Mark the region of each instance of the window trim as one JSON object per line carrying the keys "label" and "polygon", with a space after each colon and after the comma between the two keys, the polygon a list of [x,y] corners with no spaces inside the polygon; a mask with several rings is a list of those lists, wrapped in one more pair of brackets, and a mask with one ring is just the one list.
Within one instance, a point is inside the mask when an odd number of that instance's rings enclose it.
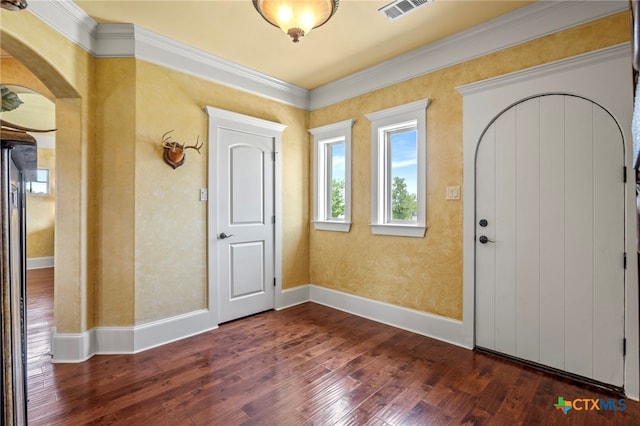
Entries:
{"label": "window trim", "polygon": [[[37,168],[35,175],[35,179],[29,180],[25,182],[25,193],[30,196],[44,197],[48,197],[51,193],[50,184],[50,172],[49,168]],[[32,192],[32,183],[46,184],[46,192]],[[46,180],[39,180],[37,175],[41,172],[46,172]]]}
{"label": "window trim", "polygon": [[[343,232],[349,232],[351,224],[351,130],[355,120],[347,120],[307,130],[313,135],[313,222],[314,229]],[[327,161],[327,146],[339,141],[344,141],[345,161],[345,206],[344,219],[340,220],[327,218],[326,199],[329,195],[326,187]],[[322,202],[319,197],[323,197]]]}
{"label": "window trim", "polygon": [[[371,123],[371,221],[370,226],[372,234],[414,237],[423,238],[427,230],[426,219],[426,139],[426,110],[430,103],[429,98],[414,102],[364,115]],[[388,166],[386,140],[385,136],[388,129],[398,128],[414,121],[416,126],[417,150],[417,221],[405,224],[396,221],[392,222],[387,220],[387,207],[385,201],[390,195],[387,185],[386,169]]]}

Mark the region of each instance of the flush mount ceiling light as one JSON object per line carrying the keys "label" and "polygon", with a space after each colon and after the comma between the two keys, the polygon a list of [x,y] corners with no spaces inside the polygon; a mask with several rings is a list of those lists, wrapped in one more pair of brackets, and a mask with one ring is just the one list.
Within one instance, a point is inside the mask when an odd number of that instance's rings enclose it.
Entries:
{"label": "flush mount ceiling light", "polygon": [[252,0],[256,9],[265,20],[275,26],[280,28],[287,34],[297,43],[301,37],[308,33],[313,29],[325,24],[335,13],[339,4],[339,0]]}

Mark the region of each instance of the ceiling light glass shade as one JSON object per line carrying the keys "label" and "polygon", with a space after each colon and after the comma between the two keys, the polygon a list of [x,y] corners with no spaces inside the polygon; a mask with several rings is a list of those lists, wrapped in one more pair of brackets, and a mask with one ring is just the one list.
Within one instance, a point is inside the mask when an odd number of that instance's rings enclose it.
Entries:
{"label": "ceiling light glass shade", "polygon": [[254,7],[266,21],[280,28],[287,34],[292,37],[294,42],[298,42],[299,38],[309,33],[312,29],[320,26],[327,22],[335,13],[338,7],[339,0],[253,0]]}

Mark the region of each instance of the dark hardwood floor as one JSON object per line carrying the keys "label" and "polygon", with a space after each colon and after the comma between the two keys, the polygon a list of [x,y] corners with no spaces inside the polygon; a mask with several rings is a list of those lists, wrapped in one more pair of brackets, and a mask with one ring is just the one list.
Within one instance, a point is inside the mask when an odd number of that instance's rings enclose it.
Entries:
{"label": "dark hardwood floor", "polygon": [[27,362],[28,396],[31,400],[30,406],[39,405],[38,399],[40,395],[45,395],[50,392],[49,386],[53,377],[50,352],[51,344],[51,330],[53,326],[53,268],[29,270],[27,274]]}
{"label": "dark hardwood floor", "polygon": [[134,355],[96,356],[80,364],[51,364],[48,356],[49,332],[52,320],[52,270],[29,271],[29,419],[31,425],[66,425],[107,424],[138,425],[390,425],[469,424],[514,425],[639,425],[640,416],[638,403],[626,399],[625,411],[572,409],[566,415],[554,407],[560,396],[567,400],[620,398],[606,392],[589,388],[504,360],[451,345],[315,304],[308,303],[277,312],[269,312],[222,325],[219,329]]}

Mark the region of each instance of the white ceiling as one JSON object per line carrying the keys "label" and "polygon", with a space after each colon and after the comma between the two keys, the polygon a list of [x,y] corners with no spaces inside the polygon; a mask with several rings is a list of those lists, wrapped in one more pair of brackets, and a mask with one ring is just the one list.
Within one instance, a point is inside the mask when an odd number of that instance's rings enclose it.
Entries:
{"label": "white ceiling", "polygon": [[311,90],[409,51],[485,22],[529,4],[534,1],[436,0],[396,20],[389,20],[377,11],[391,0],[341,0],[336,15],[325,25],[312,31],[297,44],[281,31],[266,22],[256,11],[251,0],[140,0],[134,1],[112,0],[76,0],[75,4],[99,23],[130,23],[292,84]]}

